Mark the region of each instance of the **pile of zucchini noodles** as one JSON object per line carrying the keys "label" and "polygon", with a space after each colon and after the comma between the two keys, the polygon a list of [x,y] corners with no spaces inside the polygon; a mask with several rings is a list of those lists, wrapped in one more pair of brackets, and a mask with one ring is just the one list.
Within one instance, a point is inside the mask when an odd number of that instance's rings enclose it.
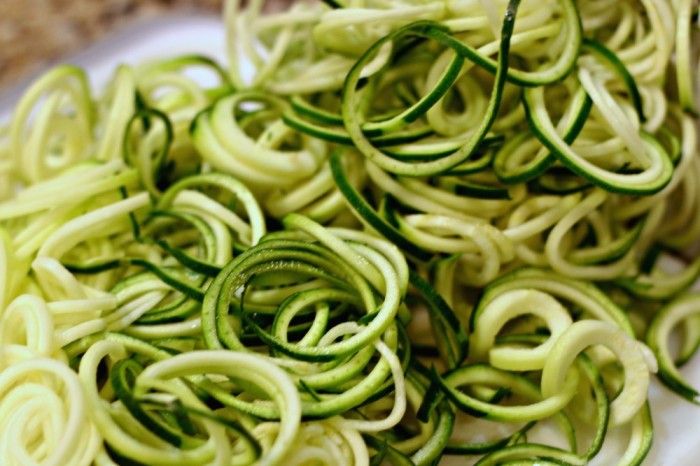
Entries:
{"label": "pile of zucchini noodles", "polygon": [[[263,15],[263,1],[252,0],[245,10],[232,0],[225,7],[229,61],[225,66],[197,55],[117,68],[102,97],[95,99],[81,68],[60,65],[33,82],[0,135],[0,463],[4,465],[431,465],[455,454],[478,464],[587,464],[600,450],[610,429],[628,432],[618,464],[641,464],[654,436],[646,389],[654,372],[671,389],[695,404],[700,396],[676,368],[690,359],[700,343],[700,294],[686,292],[700,275],[700,260],[686,254],[700,234],[700,158],[697,151],[698,6],[691,0],[454,0],[450,1],[328,0],[324,3],[293,2],[287,11]],[[676,274],[664,265],[669,259],[681,264]],[[677,352],[668,346],[673,334],[680,342]]]}

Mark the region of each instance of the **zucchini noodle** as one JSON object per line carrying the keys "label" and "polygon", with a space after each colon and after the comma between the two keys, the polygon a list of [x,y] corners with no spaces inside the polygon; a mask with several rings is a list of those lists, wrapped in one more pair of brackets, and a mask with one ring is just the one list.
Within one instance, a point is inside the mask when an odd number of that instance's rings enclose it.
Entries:
{"label": "zucchini noodle", "polygon": [[609,429],[624,433],[617,465],[640,465],[651,448],[654,432],[647,392],[654,376],[686,400],[700,405],[700,392],[678,371],[700,348],[700,294],[687,292],[700,276],[700,258],[693,255],[700,232],[697,115],[697,2],[690,0],[491,0],[335,0],[293,3],[286,11],[266,12],[264,0],[228,1],[224,7],[228,64],[197,55],[162,58],[135,67],[119,66],[99,96],[94,96],[83,69],[61,64],[35,81],[18,102],[10,122],[0,129],[0,464],[5,465],[419,465],[448,464],[450,455],[473,464],[588,464],[606,449]]}
{"label": "zucchini noodle", "polygon": [[40,297],[25,295],[16,299],[6,308],[2,318],[0,365],[0,411],[3,464],[16,465],[38,462],[49,465],[75,464],[80,465],[90,465],[101,443],[101,435],[89,419],[87,405],[77,374],[68,367],[64,357],[57,353],[60,347],[54,340],[52,317],[47,305]]}

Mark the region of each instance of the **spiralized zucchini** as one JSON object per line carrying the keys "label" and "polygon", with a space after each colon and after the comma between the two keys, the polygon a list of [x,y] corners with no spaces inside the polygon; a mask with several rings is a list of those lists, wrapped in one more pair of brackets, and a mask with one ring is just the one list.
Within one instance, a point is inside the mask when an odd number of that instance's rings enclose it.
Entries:
{"label": "spiralized zucchini", "polygon": [[[700,234],[697,139],[697,2],[690,0],[343,1],[295,2],[285,11],[266,14],[263,0],[226,2],[228,62],[224,65],[195,54],[117,69],[100,97],[93,96],[83,69],[60,65],[33,82],[0,135],[0,465],[433,465],[452,455],[476,464],[586,464],[603,450],[609,428],[628,432],[618,465],[642,464],[654,435],[647,391],[656,370],[662,383],[696,405],[700,395],[678,370],[700,347],[700,295],[685,293],[700,277],[700,259],[687,256]],[[214,78],[206,87],[191,77],[194,67]],[[681,345],[675,355],[670,341],[677,327]],[[666,259],[685,261],[673,273]]]}

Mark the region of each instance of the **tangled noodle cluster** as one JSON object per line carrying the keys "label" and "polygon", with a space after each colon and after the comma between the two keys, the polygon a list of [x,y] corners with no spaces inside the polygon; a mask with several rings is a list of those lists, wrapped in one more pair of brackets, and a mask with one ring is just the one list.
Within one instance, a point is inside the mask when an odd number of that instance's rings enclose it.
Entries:
{"label": "tangled noodle cluster", "polygon": [[[599,453],[609,428],[626,427],[630,438],[618,464],[640,464],[650,448],[653,432],[646,392],[652,375],[692,402],[699,396],[676,369],[693,355],[700,340],[700,295],[684,293],[700,275],[700,260],[684,256],[700,233],[700,174],[696,122],[697,4],[691,0],[335,1],[292,4],[285,13],[263,14],[263,1],[252,0],[245,11],[233,0],[225,6],[229,60],[226,68],[206,57],[186,56],[117,69],[102,96],[94,98],[83,70],[66,64],[49,71],[28,88],[0,136],[0,465],[225,465],[264,464],[306,465],[435,464],[445,455],[468,455],[480,464],[585,464]],[[550,420],[559,433],[543,444],[527,437]],[[681,273],[667,274],[661,257],[685,261]],[[679,354],[672,354],[668,341],[675,327],[681,328]],[[464,434],[484,420],[492,427],[473,437]],[[213,78],[207,87],[191,76],[193,68]]]}

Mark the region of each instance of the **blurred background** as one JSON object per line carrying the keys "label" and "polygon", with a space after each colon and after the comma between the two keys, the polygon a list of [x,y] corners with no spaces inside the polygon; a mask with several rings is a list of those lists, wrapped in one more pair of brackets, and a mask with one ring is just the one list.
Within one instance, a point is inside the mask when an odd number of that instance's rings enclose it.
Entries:
{"label": "blurred background", "polygon": [[223,0],[0,0],[0,88],[15,84],[24,77],[30,76],[69,55],[138,23],[166,16],[206,15],[217,16],[221,14]]}

